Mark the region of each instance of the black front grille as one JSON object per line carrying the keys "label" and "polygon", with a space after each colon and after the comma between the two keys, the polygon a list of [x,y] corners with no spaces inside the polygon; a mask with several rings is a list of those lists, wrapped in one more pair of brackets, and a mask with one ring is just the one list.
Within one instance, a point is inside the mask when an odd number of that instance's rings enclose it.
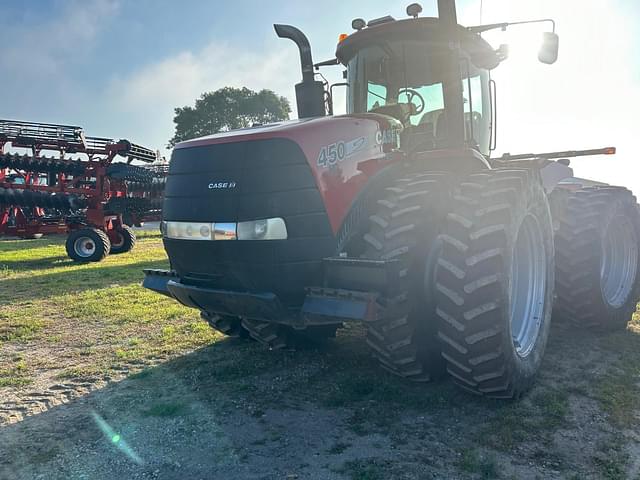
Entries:
{"label": "black front grille", "polygon": [[[205,241],[165,240],[165,247],[170,257],[172,265],[185,282],[227,289],[275,293],[288,303],[297,303],[303,298],[305,286],[320,285],[322,278],[321,259],[335,254],[335,242],[321,197],[306,158],[297,144],[284,138],[214,145],[174,150],[165,192],[163,216],[165,220],[204,222],[235,222],[274,217],[285,218],[289,240],[275,241]],[[234,188],[209,188],[210,183],[232,183],[236,183]]]}

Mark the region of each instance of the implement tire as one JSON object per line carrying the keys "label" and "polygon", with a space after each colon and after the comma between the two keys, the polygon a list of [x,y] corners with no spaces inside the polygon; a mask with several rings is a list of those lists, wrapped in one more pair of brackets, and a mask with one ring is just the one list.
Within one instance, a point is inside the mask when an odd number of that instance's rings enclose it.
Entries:
{"label": "implement tire", "polygon": [[132,228],[126,225],[122,225],[122,226],[114,231],[118,238],[118,242],[111,242],[111,249],[110,254],[116,254],[125,253],[131,251],[135,247],[136,241],[136,237],[135,233]]}
{"label": "implement tire", "polygon": [[68,236],[65,243],[65,247],[68,255],[71,259],[77,262],[98,262],[104,259],[110,252],[111,246],[110,241],[106,233],[101,230],[93,228],[84,228],[71,232]]}
{"label": "implement tire", "polygon": [[517,398],[530,388],[543,356],[549,331],[554,287],[554,265],[553,232],[549,204],[535,171],[520,169],[498,169],[468,176],[455,191],[452,212],[448,216],[436,275],[438,335],[448,372],[457,384],[473,393],[495,398]]}
{"label": "implement tire", "polygon": [[370,216],[369,231],[363,237],[366,247],[363,257],[369,259],[398,261],[397,277],[389,280],[389,290],[379,301],[382,313],[376,321],[367,323],[367,343],[382,366],[390,372],[413,381],[429,381],[444,373],[444,365],[441,359],[434,326],[435,308],[433,287],[435,266],[440,246],[438,239],[444,220],[451,188],[451,177],[445,173],[420,173],[407,175],[394,181],[393,185],[385,189],[385,195],[377,201],[376,211]]}
{"label": "implement tire", "polygon": [[577,326],[609,331],[625,329],[635,311],[640,295],[640,215],[635,198],[630,191],[622,187],[605,186],[601,187],[586,187],[562,196],[562,208],[558,208],[557,229],[555,236],[556,250],[556,274],[557,296],[555,313],[560,318]]}

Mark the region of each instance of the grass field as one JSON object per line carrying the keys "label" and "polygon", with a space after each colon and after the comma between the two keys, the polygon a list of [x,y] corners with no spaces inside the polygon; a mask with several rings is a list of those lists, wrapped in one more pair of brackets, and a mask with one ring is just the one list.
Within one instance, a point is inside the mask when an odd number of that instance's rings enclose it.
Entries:
{"label": "grass field", "polygon": [[[50,237],[37,240],[0,241],[0,478],[198,478],[341,479],[364,480],[442,478],[602,478],[609,479],[640,478],[639,382],[640,366],[640,321],[635,319],[627,331],[604,336],[555,327],[535,389],[520,402],[493,402],[466,395],[446,380],[427,385],[411,385],[382,372],[368,354],[359,326],[340,330],[338,338],[323,348],[294,352],[267,352],[251,341],[231,340],[210,330],[196,312],[141,288],[142,268],[165,268],[167,264],[160,237],[145,231],[131,254],[111,256],[99,264],[76,265],[65,256],[63,238]],[[107,440],[96,414],[116,431]]]}
{"label": "grass field", "polygon": [[0,371],[0,385],[23,385],[32,381],[33,374],[42,368],[53,369],[59,377],[91,377],[109,374],[110,370],[117,370],[126,364],[160,359],[210,343],[216,336],[200,319],[197,313],[141,288],[142,268],[165,268],[167,264],[159,235],[148,235],[141,237],[135,254],[110,256],[103,263],[77,264],[67,258],[61,238],[24,241],[0,241],[0,342],[6,346],[37,340],[39,344],[55,349],[62,345],[65,358],[40,358],[27,360],[18,353]]}

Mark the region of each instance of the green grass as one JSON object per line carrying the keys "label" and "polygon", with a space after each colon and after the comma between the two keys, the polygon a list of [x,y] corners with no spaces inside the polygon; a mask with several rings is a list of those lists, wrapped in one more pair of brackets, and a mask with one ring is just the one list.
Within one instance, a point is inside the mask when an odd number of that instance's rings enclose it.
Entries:
{"label": "green grass", "polygon": [[483,479],[496,479],[500,477],[497,461],[493,455],[481,454],[477,449],[473,448],[474,449],[466,449],[462,451],[458,467],[464,472],[478,475]]}
{"label": "green grass", "polygon": [[478,440],[502,451],[509,451],[521,444],[535,439],[545,443],[550,443],[552,435],[557,429],[565,425],[569,409],[568,393],[564,391],[539,387],[537,391],[533,391],[530,396],[519,402],[495,404],[494,414],[478,432]]}
{"label": "green grass", "polygon": [[352,480],[382,480],[388,478],[385,474],[383,466],[378,464],[375,459],[362,459],[360,460],[356,460],[345,462],[339,470],[339,473],[345,474]]}
{"label": "green grass", "polygon": [[610,349],[618,354],[617,360],[602,374],[597,377],[593,390],[593,394],[607,414],[611,423],[616,426],[632,426],[638,423],[635,412],[640,411],[640,389],[638,385],[638,379],[640,375],[640,353],[637,340],[640,329],[640,319],[637,313],[626,331],[606,336],[603,341],[604,348]]}
{"label": "green grass", "polygon": [[351,445],[351,444],[343,442],[337,442],[329,448],[328,453],[332,455],[338,455],[344,453]]}
{"label": "green grass", "polygon": [[28,376],[28,368],[26,362],[20,355],[11,359],[4,367],[6,368],[0,368],[0,387],[20,387],[28,385],[32,383],[33,379]]}
{"label": "green grass", "polygon": [[186,407],[183,403],[175,402],[170,403],[158,403],[143,411],[143,414],[147,416],[162,417],[172,417],[176,416],[181,415],[186,411]]}
{"label": "green grass", "polygon": [[[144,289],[140,285],[143,278],[142,268],[167,268],[168,264],[160,237],[155,233],[141,232],[136,248],[131,253],[109,256],[101,263],[77,264],[66,258],[63,236],[51,236],[36,240],[22,240],[0,241],[0,365],[3,365],[2,344],[15,345],[45,342],[53,347],[65,349],[65,357],[71,357],[67,364],[53,365],[59,369],[55,376],[60,379],[101,377],[108,374],[110,370],[126,365],[146,364],[157,359],[175,355],[214,342],[220,337],[202,321],[196,311],[182,306],[172,300]],[[10,368],[4,368],[0,373],[0,386],[18,386],[30,381],[27,374],[18,376]]]}
{"label": "green grass", "polygon": [[627,478],[626,471],[626,466],[629,460],[629,456],[624,448],[625,440],[621,435],[615,434],[613,438],[606,442],[601,442],[598,446],[597,451],[592,460],[601,477],[606,480],[623,480]]}

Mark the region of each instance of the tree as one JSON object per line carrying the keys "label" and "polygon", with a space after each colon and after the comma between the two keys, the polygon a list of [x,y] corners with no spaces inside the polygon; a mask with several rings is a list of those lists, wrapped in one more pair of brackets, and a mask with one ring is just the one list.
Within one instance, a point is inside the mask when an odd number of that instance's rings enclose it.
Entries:
{"label": "tree", "polygon": [[245,87],[240,89],[231,87],[225,87],[215,91],[203,93],[195,102],[195,107],[187,106],[175,109],[175,135],[169,142],[169,147],[173,147],[178,142],[197,137],[244,127],[249,127],[255,124],[264,124],[288,119],[291,109],[288,100],[284,97],[276,95],[273,91],[264,89],[258,92],[253,91]]}

